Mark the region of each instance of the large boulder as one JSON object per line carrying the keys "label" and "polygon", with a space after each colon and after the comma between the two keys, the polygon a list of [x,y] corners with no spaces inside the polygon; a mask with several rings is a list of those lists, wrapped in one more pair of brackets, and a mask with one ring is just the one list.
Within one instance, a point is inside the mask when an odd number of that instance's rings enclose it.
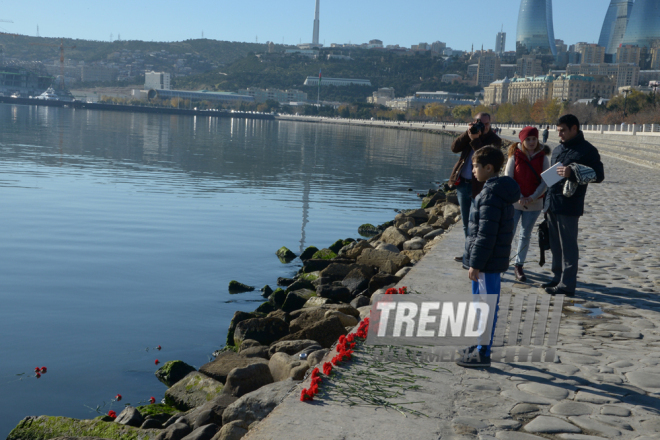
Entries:
{"label": "large boulder", "polygon": [[273,355],[270,360],[268,366],[275,382],[281,381],[290,378],[297,380],[302,380],[306,372],[309,368],[309,364],[306,360],[302,360],[296,356],[291,356],[283,352],[278,352]]}
{"label": "large boulder", "polygon": [[355,317],[359,317],[359,311],[349,304],[325,304],[321,309],[330,310],[336,310],[342,313]]}
{"label": "large boulder", "polygon": [[311,289],[313,290],[315,288],[313,284],[312,285],[312,281],[306,278],[298,278],[295,282],[288,286],[286,290],[287,293],[303,289]]}
{"label": "large boulder", "polygon": [[413,218],[417,226],[425,222],[427,222],[428,218],[428,213],[423,209],[414,209],[416,210],[405,211],[404,214],[409,217]]}
{"label": "large boulder", "polygon": [[181,440],[193,430],[187,423],[183,422],[176,422],[165,429],[157,436],[155,440]]}
{"label": "large boulder", "polygon": [[338,258],[348,258],[353,260],[357,259],[363,250],[373,248],[366,240],[360,240],[349,244],[340,249],[338,253]]}
{"label": "large boulder", "polygon": [[422,206],[421,204],[422,209],[430,208],[431,207],[436,205],[437,204],[446,200],[446,196],[443,191],[438,191],[434,194],[426,197],[422,200]]}
{"label": "large boulder", "polygon": [[[380,241],[387,243],[392,244],[396,246],[400,249],[404,242],[410,238],[406,233],[394,226],[391,226],[384,231],[380,237]],[[361,256],[364,256],[364,250]]]}
{"label": "large boulder", "polygon": [[292,314],[292,320],[290,323],[290,332],[293,333],[299,332],[299,331],[311,326],[324,319],[327,309],[319,308],[306,308]]}
{"label": "large boulder", "polygon": [[354,316],[348,315],[336,310],[328,310],[324,316],[326,318],[335,317],[339,318],[341,322],[344,327],[353,327],[358,324],[358,320]]}
{"label": "large boulder", "polygon": [[[239,345],[244,339],[252,339],[257,341],[263,345],[268,345],[289,333],[288,324],[280,319],[269,317],[264,318],[255,318],[240,322],[236,327],[234,334],[234,339],[235,345]],[[291,292],[287,297],[287,301],[289,296],[296,292]],[[288,311],[283,308],[283,310]]]}
{"label": "large boulder", "polygon": [[194,371],[196,371],[195,368],[180,360],[167,361],[163,366],[156,371],[155,374],[159,381],[170,387],[182,379],[188,374]]}
{"label": "large boulder", "polygon": [[236,368],[231,371],[227,377],[223,393],[233,396],[240,397],[274,381],[269,369],[268,364],[262,363],[256,363],[242,368]]}
{"label": "large boulder", "polygon": [[219,431],[220,427],[215,424],[208,424],[203,426],[202,426],[195,429],[189,434],[181,440],[211,440],[218,431]]}
{"label": "large boulder", "polygon": [[384,287],[388,287],[393,285],[399,282],[400,278],[394,275],[382,273],[377,274],[370,280],[368,290],[369,294],[372,294],[379,289]]}
{"label": "large boulder", "polygon": [[351,264],[355,262],[345,258],[323,259],[311,258],[313,259],[306,260],[303,265],[303,272],[308,273],[317,271],[321,271],[326,268],[331,264]]}
{"label": "large boulder", "polygon": [[351,266],[344,264],[332,264],[320,272],[320,277],[327,278],[331,281],[341,281],[351,270]]}
{"label": "large boulder", "polygon": [[282,352],[286,354],[291,355],[298,353],[303,350],[309,347],[317,346],[319,344],[315,341],[311,340],[296,340],[292,341],[285,341],[277,342],[273,344],[268,348],[268,353],[271,358],[274,354]]}
{"label": "large boulder", "polygon": [[346,287],[350,291],[351,295],[361,292],[367,288],[370,278],[374,275],[374,271],[372,267],[367,265],[355,265],[342,281],[342,285]]}
{"label": "large boulder", "polygon": [[327,260],[333,259],[337,257],[337,254],[331,250],[327,248],[325,248],[316,252],[312,257],[312,259],[316,259]]}
{"label": "large boulder", "polygon": [[403,244],[403,249],[406,250],[422,250],[427,242],[424,238],[417,236],[407,241]]}
{"label": "large boulder", "polygon": [[[417,226],[413,228],[406,232],[412,237],[423,237],[434,230],[434,228],[425,224],[426,225]],[[405,242],[404,245],[405,247]]]}
{"label": "large boulder", "polygon": [[140,427],[144,422],[144,418],[136,408],[128,406],[115,418],[115,423],[136,427]]}
{"label": "large boulder", "polygon": [[237,311],[230,322],[227,335],[226,345],[231,346],[235,346],[234,338],[234,334],[236,326],[241,322],[250,319],[258,317],[259,315],[255,313],[248,313],[240,311]]}
{"label": "large boulder", "polygon": [[449,203],[444,206],[443,215],[444,218],[457,218],[461,213],[460,208],[458,205],[454,205],[454,204]]}
{"label": "large boulder", "polygon": [[330,348],[338,339],[342,335],[348,334],[338,317],[332,317],[330,318],[325,318],[314,324],[295,333],[289,335],[281,339],[282,341],[289,340],[310,339],[315,341],[325,348]]}
{"label": "large boulder", "polygon": [[219,432],[216,435],[213,440],[239,440],[243,437],[248,433],[248,425],[241,420],[237,420],[223,425]]}
{"label": "large boulder", "polygon": [[278,287],[268,298],[269,303],[278,308],[281,308],[286,298],[287,294],[283,289],[279,288]]}
{"label": "large boulder", "polygon": [[399,253],[400,249],[396,246],[392,244],[386,243],[381,243],[375,248],[378,250],[384,250],[389,251],[395,253]]}
{"label": "large boulder", "polygon": [[220,382],[199,372],[192,372],[165,392],[165,402],[166,404],[182,411],[186,411],[208,402],[223,391],[223,384]]}
{"label": "large boulder", "polygon": [[244,284],[235,280],[231,280],[229,283],[228,288],[230,294],[233,294],[242,293],[255,290],[255,287]]}
{"label": "large boulder", "polygon": [[336,254],[338,253],[340,249],[349,244],[355,241],[356,240],[350,239],[346,239],[344,240],[340,239],[336,241],[330,246],[327,248]]}
{"label": "large boulder", "polygon": [[296,310],[303,308],[306,302],[312,297],[316,296],[316,291],[309,289],[302,289],[294,291],[288,293],[286,298],[281,308],[285,313],[290,313]]}
{"label": "large boulder", "polygon": [[402,254],[406,256],[410,259],[411,262],[416,262],[420,261],[423,257],[424,255],[424,251],[422,250],[406,250],[402,251]]}
{"label": "large boulder", "polygon": [[394,274],[403,267],[410,263],[409,258],[401,254],[397,254],[387,251],[382,251],[373,249],[369,249],[364,251],[358,259],[358,263],[361,264],[378,267],[383,272]]}
{"label": "large boulder", "polygon": [[238,398],[225,393],[221,393],[210,401],[194,409],[186,414],[186,418],[191,426],[195,429],[206,424],[213,423],[219,426],[222,424],[222,416],[225,409],[230,405],[235,402]]}
{"label": "large boulder", "polygon": [[275,252],[278,258],[283,263],[287,263],[296,258],[296,256],[292,251],[287,248],[283,246]]}
{"label": "large boulder", "polygon": [[422,237],[426,240],[430,241],[444,234],[445,230],[441,228],[439,228],[433,230],[427,234]]}
{"label": "large boulder", "polygon": [[312,297],[304,304],[303,309],[308,308],[315,308],[320,307],[326,304],[330,304],[331,302],[332,301],[327,298],[323,298],[318,296],[313,296],[315,297]]}
{"label": "large boulder", "polygon": [[301,253],[300,258],[303,262],[311,258],[319,249],[314,246],[309,246]]}
{"label": "large boulder", "polygon": [[242,421],[249,425],[256,421],[260,421],[270,414],[272,411],[283,399],[299,382],[289,379],[286,380],[266,385],[259,389],[245,395],[240,398],[226,409],[223,414],[223,426],[235,421]]}
{"label": "large boulder", "polygon": [[240,368],[257,363],[268,363],[264,359],[244,356],[232,351],[227,351],[219,354],[216,359],[200,367],[199,371],[207,376],[212,378],[224,384],[230,371],[236,368]]}
{"label": "large boulder", "polygon": [[344,302],[348,303],[353,298],[349,289],[342,285],[332,285],[322,285],[318,287],[316,292],[318,297],[326,298],[334,302]]}

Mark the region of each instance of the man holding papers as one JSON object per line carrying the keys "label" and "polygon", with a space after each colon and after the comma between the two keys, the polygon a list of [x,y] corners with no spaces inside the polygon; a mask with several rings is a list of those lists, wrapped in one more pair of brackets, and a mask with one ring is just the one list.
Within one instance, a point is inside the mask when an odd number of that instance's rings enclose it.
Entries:
{"label": "man holding papers", "polygon": [[561,144],[553,150],[551,162],[552,167],[541,175],[548,186],[544,207],[548,220],[552,261],[553,280],[542,285],[549,294],[562,294],[570,296],[574,295],[576,286],[579,254],[577,239],[579,218],[584,212],[584,200],[589,182],[601,183],[604,179],[604,169],[597,149],[585,140],[577,118],[570,114],[560,117],[557,123],[557,129]]}

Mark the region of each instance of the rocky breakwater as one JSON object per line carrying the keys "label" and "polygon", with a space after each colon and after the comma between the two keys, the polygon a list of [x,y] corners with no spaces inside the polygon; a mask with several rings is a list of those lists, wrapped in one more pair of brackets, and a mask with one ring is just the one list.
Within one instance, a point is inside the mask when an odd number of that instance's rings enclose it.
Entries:
{"label": "rocky breakwater", "polygon": [[[382,293],[399,282],[417,261],[442,239],[443,233],[461,218],[455,195],[431,190],[425,196],[420,209],[400,212],[393,220],[377,227],[363,224],[359,230],[362,234],[370,233],[372,238],[338,240],[327,248],[309,247],[298,257],[286,248],[278,250],[278,257],[285,262],[300,257],[303,266],[293,278],[279,278],[276,291],[265,285],[261,290],[266,300],[252,312],[236,312],[230,323],[224,350],[214,353],[214,360],[197,369],[181,361],[169,361],[156,372],[156,377],[169,387],[165,394],[165,403],[134,408],[128,406],[119,414],[104,415],[91,420],[79,420],[61,417],[27,417],[8,435],[8,440],[38,440],[61,437],[74,438],[90,437],[114,439],[197,440],[218,440],[239,439],[271,412],[284,398],[314,367],[330,357],[332,348],[340,337],[354,328],[370,312],[370,299],[374,293]],[[252,287],[232,281],[230,291],[249,291]]]}

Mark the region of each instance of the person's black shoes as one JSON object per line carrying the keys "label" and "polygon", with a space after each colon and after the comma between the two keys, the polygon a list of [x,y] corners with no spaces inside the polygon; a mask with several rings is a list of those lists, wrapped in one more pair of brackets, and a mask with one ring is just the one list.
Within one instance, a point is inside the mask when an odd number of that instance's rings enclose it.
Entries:
{"label": "person's black shoes", "polygon": [[463,257],[462,255],[460,256],[454,257],[454,261],[461,262],[463,261]]}
{"label": "person's black shoes", "polygon": [[523,271],[523,266],[521,265],[514,265],[514,272],[515,278],[519,281],[523,282],[527,281],[527,279]]}
{"label": "person's black shoes", "polygon": [[476,349],[469,350],[473,347],[470,347],[464,350],[464,355],[459,359],[456,362],[457,365],[468,368],[487,368],[491,366],[491,360],[490,356],[485,356],[485,350],[480,350]]}
{"label": "person's black shoes", "polygon": [[548,294],[553,295],[562,294],[566,296],[572,297],[576,294],[574,292],[570,292],[560,288],[556,286],[552,287],[548,287],[544,289]]}
{"label": "person's black shoes", "polygon": [[560,283],[555,281],[551,281],[546,283],[541,284],[541,287],[544,288],[551,288],[555,287]]}

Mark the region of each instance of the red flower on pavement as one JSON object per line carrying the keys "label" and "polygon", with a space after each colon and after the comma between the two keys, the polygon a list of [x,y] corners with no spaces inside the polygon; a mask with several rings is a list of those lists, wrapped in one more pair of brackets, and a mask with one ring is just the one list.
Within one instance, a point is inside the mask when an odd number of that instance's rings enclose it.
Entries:
{"label": "red flower on pavement", "polygon": [[407,294],[407,288],[408,287],[404,286],[400,288],[399,287],[398,293],[401,294]]}
{"label": "red flower on pavement", "polygon": [[115,411],[113,410],[109,410],[108,412],[108,416],[113,419],[115,419],[117,416]]}
{"label": "red flower on pavement", "polygon": [[149,400],[151,404],[154,404],[156,400],[152,395]]}
{"label": "red flower on pavement", "polygon": [[388,289],[387,289],[385,293],[386,295],[397,294],[397,290],[394,288],[390,288]]}
{"label": "red flower on pavement", "polygon": [[301,393],[300,401],[309,401],[313,400],[313,394],[307,389],[303,389]]}
{"label": "red flower on pavement", "polygon": [[42,367],[41,368],[41,373],[44,374],[47,372],[47,368],[44,366]]}
{"label": "red flower on pavement", "polygon": [[323,365],[323,374],[327,376],[329,376],[332,370],[332,364],[329,362],[325,362]]}
{"label": "red flower on pavement", "polygon": [[121,401],[122,400],[122,396],[121,394],[117,394],[115,397],[116,402],[117,401]]}

